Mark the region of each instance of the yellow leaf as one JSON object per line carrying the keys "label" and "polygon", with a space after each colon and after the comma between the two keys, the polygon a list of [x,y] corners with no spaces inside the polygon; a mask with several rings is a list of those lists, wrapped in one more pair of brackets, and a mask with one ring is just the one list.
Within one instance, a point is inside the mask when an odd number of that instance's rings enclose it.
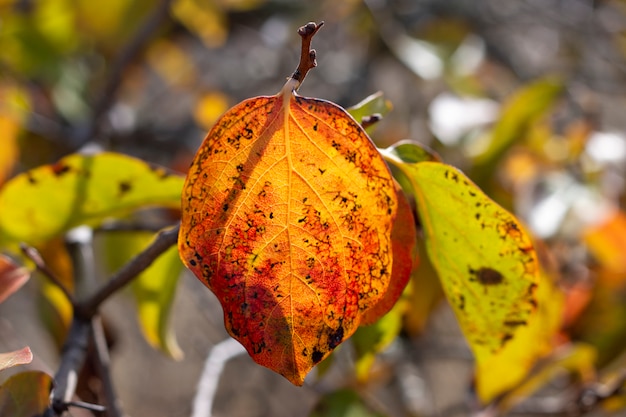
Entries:
{"label": "yellow leaf", "polygon": [[0,191],[0,246],[23,241],[35,246],[78,225],[97,225],[106,218],[124,215],[139,208],[158,205],[178,209],[183,179],[164,169],[125,155],[110,153],[102,153],[95,155],[71,155],[54,164],[39,167],[12,178]]}
{"label": "yellow leaf", "polygon": [[218,119],[228,108],[228,97],[221,93],[217,92],[210,92],[201,96],[196,105],[194,112],[194,117],[196,121],[202,128],[209,129],[213,126]]}
{"label": "yellow leaf", "polygon": [[[178,256],[177,248],[173,247],[160,256],[132,282],[132,286],[137,306],[137,315],[142,332],[147,342],[155,348],[159,349],[174,359],[179,360],[183,358],[183,353],[169,324],[173,302],[179,277],[183,267]],[[154,239],[154,234],[147,232],[111,232],[101,237],[104,250],[106,254],[106,268],[109,273],[116,271],[147,246]]]}
{"label": "yellow leaf", "polygon": [[[475,356],[478,370],[494,359],[520,334],[528,331],[529,322],[537,310],[537,290],[539,282],[539,267],[536,254],[530,239],[519,222],[513,216],[490,199],[462,173],[453,167],[437,162],[406,163],[389,154],[388,159],[398,167],[411,182],[424,231],[428,255],[438,274],[447,297],[455,312],[462,330]],[[490,400],[493,393],[480,392],[481,399],[486,402]]]}
{"label": "yellow leaf", "polygon": [[[197,81],[197,77],[196,68],[191,58],[182,48],[172,41],[166,40],[159,40],[151,45],[147,52],[148,61],[154,70],[165,80],[173,86],[190,87]],[[222,112],[226,110],[224,106]]]}
{"label": "yellow leaf", "polygon": [[[543,276],[540,284],[537,288],[536,297],[538,306],[537,313],[530,316],[527,325],[519,328],[515,335],[502,349],[485,360],[477,363],[476,378],[476,384],[477,392],[482,401],[486,403],[521,383],[527,376],[529,372],[539,360],[549,355],[554,349],[555,336],[560,328],[564,302],[564,294],[554,285],[549,277]],[[521,395],[521,391],[516,394]]]}
{"label": "yellow leaf", "polygon": [[225,42],[227,34],[225,19],[222,11],[212,2],[197,0],[176,0],[172,6],[172,10],[176,18],[191,31],[195,33],[203,42],[207,47],[217,47],[221,45]]}

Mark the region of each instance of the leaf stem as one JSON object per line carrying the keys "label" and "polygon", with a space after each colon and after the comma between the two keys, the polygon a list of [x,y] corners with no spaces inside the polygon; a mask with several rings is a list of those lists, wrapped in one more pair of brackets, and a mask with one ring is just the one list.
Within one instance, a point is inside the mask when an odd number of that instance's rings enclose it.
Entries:
{"label": "leaf stem", "polygon": [[295,90],[297,90],[306,76],[309,70],[317,66],[316,57],[316,52],[311,46],[312,38],[323,25],[323,21],[319,23],[310,22],[298,29],[298,33],[302,39],[301,55],[299,65],[290,78],[296,80],[297,82]]}

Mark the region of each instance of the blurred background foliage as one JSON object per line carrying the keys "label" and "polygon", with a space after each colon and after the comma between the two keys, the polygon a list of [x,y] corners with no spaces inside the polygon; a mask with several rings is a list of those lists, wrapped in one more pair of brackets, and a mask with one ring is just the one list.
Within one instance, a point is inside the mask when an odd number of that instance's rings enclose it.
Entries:
{"label": "blurred background foliage", "polygon": [[[371,136],[380,148],[410,137],[432,148],[447,162],[460,168],[492,197],[526,223],[541,244],[545,267],[563,295],[562,328],[554,345],[569,351],[570,363],[560,357],[550,364],[576,370],[587,379],[593,359],[603,382],[626,368],[626,194],[626,2],[619,0],[321,0],[316,2],[277,0],[111,0],[0,0],[0,185],[18,173],[84,149],[113,150],[184,172],[207,130],[226,109],[247,97],[275,94],[297,65],[300,44],[295,29],[309,20],[326,22],[313,43],[318,52],[318,68],[311,72],[299,93],[330,100],[347,107],[380,90],[394,108],[374,129]],[[414,307],[404,320],[401,338],[391,342],[382,334],[386,351],[372,372],[370,386],[355,383],[364,398],[388,415],[466,415],[471,360],[448,309],[440,303],[441,292],[426,262],[406,296]],[[207,347],[224,337],[219,310],[210,296],[198,300],[196,283],[185,283],[187,295],[197,301],[191,311],[183,310],[176,321],[187,366],[169,367],[160,356],[147,356],[141,366],[127,368],[119,392],[133,415],[187,415],[200,363]],[[220,389],[216,413],[229,416],[306,415],[319,395],[342,384],[326,382],[295,394],[292,388],[275,379],[275,398],[266,397],[268,375],[263,369],[243,382],[237,372],[249,372],[239,363]],[[567,410],[567,404],[549,402],[540,395],[518,405],[514,412],[527,413]],[[548,394],[569,389],[570,378],[556,371],[539,378]],[[148,359],[170,378],[162,386],[142,387]],[[365,406],[351,394],[341,391],[319,404],[322,408],[347,398],[339,407]],[[625,405],[619,396],[604,409],[619,410]],[[6,302],[1,315],[16,314]],[[131,361],[144,354],[125,356]]]}

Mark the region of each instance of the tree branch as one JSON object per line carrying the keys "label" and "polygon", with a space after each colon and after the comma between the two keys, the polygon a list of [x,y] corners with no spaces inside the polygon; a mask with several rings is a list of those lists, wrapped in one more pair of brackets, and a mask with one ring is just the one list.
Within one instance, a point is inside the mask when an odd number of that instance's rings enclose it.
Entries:
{"label": "tree branch", "polygon": [[29,246],[24,243],[20,244],[20,248],[24,255],[33,262],[38,270],[56,286],[60,289],[69,302],[73,305],[76,303],[72,294],[69,290],[50,268],[47,265],[36,248]]}
{"label": "tree branch", "polygon": [[122,288],[153,263],[154,260],[176,243],[180,225],[178,225],[171,229],[161,231],[154,240],[147,248],[132,259],[110,278],[109,281],[86,300],[76,304],[77,313],[84,318],[90,318],[95,315],[100,305],[111,295]]}
{"label": "tree branch", "polygon": [[107,417],[123,417],[124,414],[120,406],[119,400],[116,394],[110,372],[110,358],[101,318],[97,316],[92,319],[92,339],[96,354],[95,354],[97,370],[102,384],[102,388],[107,408]]}
{"label": "tree branch", "polygon": [[[177,242],[179,226],[160,232],[155,239],[147,248],[132,259],[110,278],[108,282],[84,301],[77,301],[74,305],[74,315],[68,336],[62,350],[61,364],[54,378],[55,384],[52,394],[50,407],[46,411],[43,417],[52,417],[59,416],[65,412],[69,406],[84,406],[72,401],[75,392],[78,379],[78,371],[83,367],[86,357],[90,339],[93,335],[98,350],[98,342],[102,345],[103,341],[98,339],[98,328],[94,328],[94,319],[100,306],[107,298],[130,282],[164,252]],[[113,417],[122,415],[116,404],[115,396],[110,392],[107,396],[112,402],[109,406]],[[102,365],[107,365],[106,355],[99,351],[99,359],[103,361]]]}
{"label": "tree branch", "polygon": [[87,352],[91,330],[91,321],[82,319],[75,315],[73,319],[67,339],[62,350],[62,357],[60,366],[54,377],[54,387],[52,391],[51,404],[49,408],[45,411],[44,417],[50,417],[59,416],[67,410],[76,390],[78,378],[78,372],[83,366]]}

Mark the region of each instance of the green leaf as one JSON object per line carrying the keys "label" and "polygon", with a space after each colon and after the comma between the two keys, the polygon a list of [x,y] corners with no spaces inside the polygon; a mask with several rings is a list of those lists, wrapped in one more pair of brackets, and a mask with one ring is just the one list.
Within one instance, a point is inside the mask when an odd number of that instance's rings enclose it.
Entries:
{"label": "green leaf", "polygon": [[501,117],[493,129],[489,144],[486,149],[477,156],[475,162],[477,166],[476,171],[476,180],[481,183],[492,175],[495,165],[506,151],[518,140],[524,136],[529,126],[545,114],[548,109],[552,106],[565,87],[562,82],[553,78],[548,78],[536,81],[525,86],[514,93],[503,106]]}
{"label": "green leaf", "polygon": [[[377,92],[367,97],[360,102],[346,109],[349,114],[359,123],[363,123],[364,119],[373,116],[381,118],[391,111],[393,107],[390,101],[385,98],[382,92]],[[366,128],[366,130],[370,130]]]}
{"label": "green leaf", "polygon": [[408,140],[403,140],[387,148],[379,150],[384,157],[389,157],[395,160],[411,164],[429,161],[436,161],[440,163],[441,159],[438,154],[426,146],[414,141]]}
{"label": "green leaf", "polygon": [[372,325],[364,326],[360,326],[351,338],[353,344],[355,348],[356,354],[355,368],[357,380],[365,383],[369,378],[370,370],[374,363],[377,355],[385,350],[399,334],[402,328],[402,323],[403,315],[406,310],[406,304],[401,298],[390,311]]}
{"label": "green leaf", "polygon": [[183,178],[161,168],[128,156],[112,153],[101,153],[96,155],[71,155],[52,165],[41,166],[18,176],[7,182],[0,192],[0,246],[12,244],[22,241],[35,245],[56,236],[78,225],[96,225],[109,217],[120,216],[139,208],[149,206],[179,207]]}
{"label": "green leaf", "polygon": [[407,164],[395,158],[388,158],[411,182],[424,232],[428,255],[441,281],[447,297],[455,312],[461,328],[475,356],[478,368],[497,354],[526,327],[537,309],[537,289],[539,281],[539,267],[536,253],[530,239],[517,219],[490,199],[463,174],[455,168],[438,162],[426,162]]}
{"label": "green leaf", "polygon": [[5,353],[0,353],[0,370],[6,369],[18,365],[27,364],[31,362],[33,358],[32,352],[28,346],[27,346],[19,350]]}
{"label": "green leaf", "polygon": [[371,410],[354,390],[344,389],[333,392],[322,397],[310,415],[310,417],[384,417],[384,416]]}
{"label": "green leaf", "polygon": [[49,400],[50,389],[52,385],[52,378],[48,375],[39,371],[30,371],[17,374],[9,378],[0,388],[0,416],[23,417],[30,417],[42,414],[48,406]]}
{"label": "green leaf", "polygon": [[[132,286],[136,301],[139,322],[144,336],[150,345],[161,350],[176,360],[182,359],[183,353],[179,347],[174,334],[168,325],[177,285],[183,266],[178,255],[177,247],[173,246],[158,258],[132,282]],[[108,270],[115,271],[148,246],[154,237],[154,234],[146,232],[112,232],[103,236]]]}

